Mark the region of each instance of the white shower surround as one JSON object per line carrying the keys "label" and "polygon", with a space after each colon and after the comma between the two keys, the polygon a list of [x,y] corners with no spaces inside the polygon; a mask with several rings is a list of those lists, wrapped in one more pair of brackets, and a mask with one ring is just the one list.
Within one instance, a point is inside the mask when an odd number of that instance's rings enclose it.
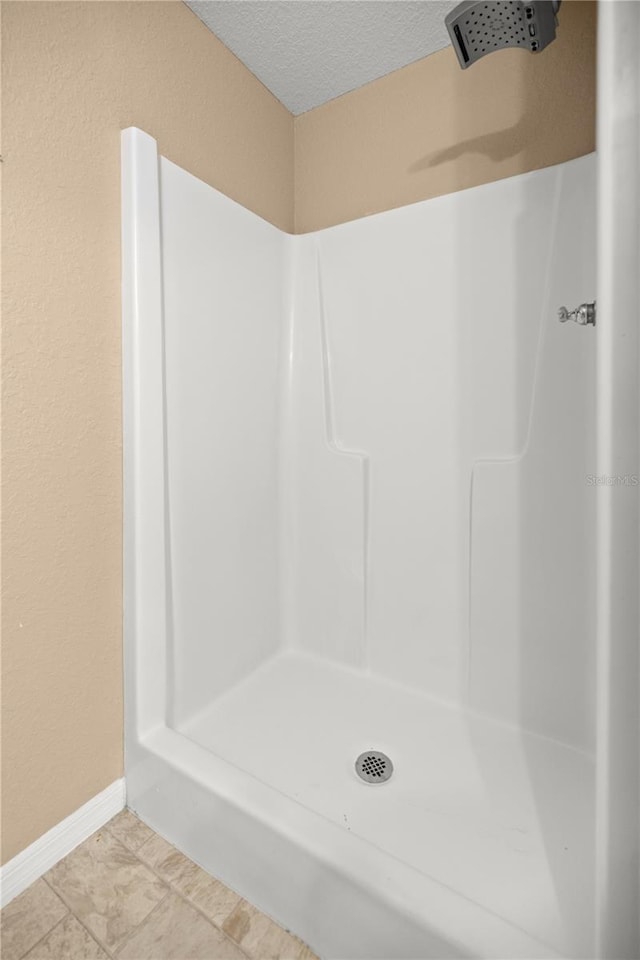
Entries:
{"label": "white shower surround", "polygon": [[[586,957],[595,950],[595,634],[595,489],[586,479],[595,472],[595,331],[556,321],[556,308],[595,298],[595,156],[302,236],[289,237],[157,154],[155,140],[132,128],[123,134],[126,755],[129,804],[161,834],[328,957]],[[352,761],[369,747],[388,751],[397,767],[390,782],[374,789],[356,779]]]}

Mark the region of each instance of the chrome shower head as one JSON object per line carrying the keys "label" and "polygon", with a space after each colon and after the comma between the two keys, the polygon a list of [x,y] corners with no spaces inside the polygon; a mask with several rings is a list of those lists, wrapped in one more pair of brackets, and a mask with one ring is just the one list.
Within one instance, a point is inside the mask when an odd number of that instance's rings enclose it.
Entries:
{"label": "chrome shower head", "polygon": [[445,23],[461,67],[466,69],[482,57],[501,49],[516,48],[538,53],[555,39],[557,22],[556,13],[560,5],[560,0],[492,0],[464,0],[445,17]]}

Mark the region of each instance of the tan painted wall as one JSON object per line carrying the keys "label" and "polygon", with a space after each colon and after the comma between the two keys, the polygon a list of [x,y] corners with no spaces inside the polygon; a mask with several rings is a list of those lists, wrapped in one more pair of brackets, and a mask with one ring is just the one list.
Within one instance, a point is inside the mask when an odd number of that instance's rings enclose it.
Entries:
{"label": "tan painted wall", "polygon": [[3,863],[122,774],[121,585],[121,453],[119,129],[135,124],[157,137],[162,153],[284,229],[292,229],[292,116],[180,2],[8,2],[3,4],[4,344],[4,459],[3,754]]}
{"label": "tan painted wall", "polygon": [[482,60],[466,71],[461,71],[450,47],[295,118],[295,231],[302,233],[567,160],[595,150],[595,62],[596,2],[565,0],[559,12],[558,40],[536,57],[520,51],[505,51]]}
{"label": "tan painted wall", "polygon": [[[164,1],[3,2],[3,251],[4,323],[3,346],[4,431],[3,780],[3,863],[122,774],[119,130],[134,123],[157,137],[162,153],[285,230],[294,229],[294,122],[288,113],[180,2]],[[448,49],[295,119],[295,227],[302,232],[585,154],[594,147],[595,4],[564,0],[559,41],[537,58],[506,52],[462,73]]]}

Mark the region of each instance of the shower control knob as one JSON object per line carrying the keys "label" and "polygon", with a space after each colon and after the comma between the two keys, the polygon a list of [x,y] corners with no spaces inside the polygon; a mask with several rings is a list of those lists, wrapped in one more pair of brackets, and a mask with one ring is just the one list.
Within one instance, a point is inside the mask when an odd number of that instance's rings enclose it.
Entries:
{"label": "shower control knob", "polygon": [[558,318],[561,323],[570,320],[581,325],[595,325],[596,319],[596,301],[584,303],[570,312],[565,306],[560,307],[558,311]]}

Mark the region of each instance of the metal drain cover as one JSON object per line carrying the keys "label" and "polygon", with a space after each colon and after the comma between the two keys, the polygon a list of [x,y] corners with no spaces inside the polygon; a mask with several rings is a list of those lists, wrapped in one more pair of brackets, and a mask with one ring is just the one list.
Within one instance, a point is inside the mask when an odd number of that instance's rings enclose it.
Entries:
{"label": "metal drain cover", "polygon": [[366,782],[378,784],[389,780],[393,772],[393,764],[389,757],[380,751],[370,750],[363,753],[359,756],[355,762],[355,770],[359,777]]}

